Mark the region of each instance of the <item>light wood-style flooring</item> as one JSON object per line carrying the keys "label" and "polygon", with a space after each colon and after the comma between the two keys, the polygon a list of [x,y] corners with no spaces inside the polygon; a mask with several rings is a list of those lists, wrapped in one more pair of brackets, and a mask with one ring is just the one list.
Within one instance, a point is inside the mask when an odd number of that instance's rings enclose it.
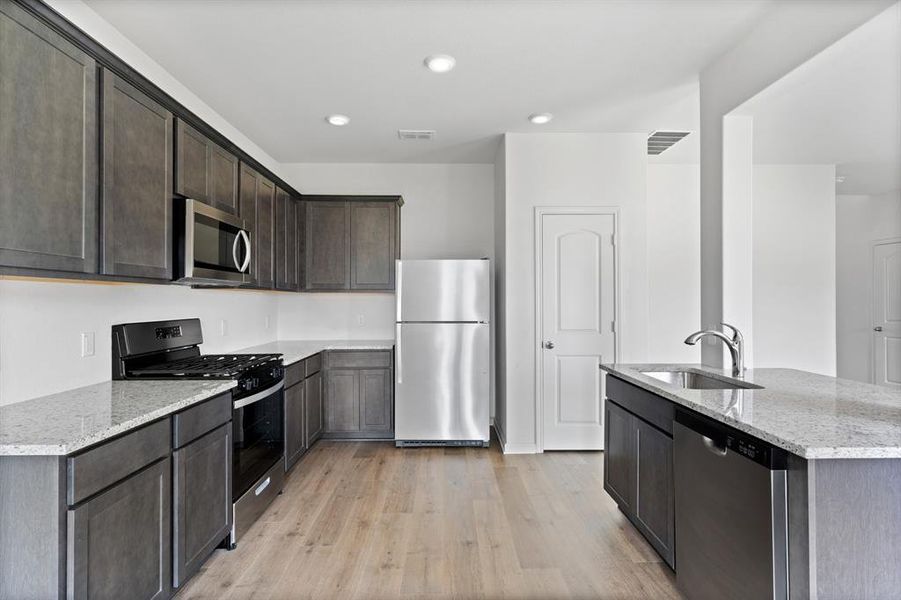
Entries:
{"label": "light wood-style flooring", "polygon": [[392,443],[319,441],[290,474],[283,493],[231,552],[218,549],[179,595],[178,600],[197,598],[237,599],[340,598],[382,599],[401,598],[543,598],[679,599],[672,573],[602,490],[603,454],[570,452],[504,456],[493,441],[491,449],[437,448],[396,449]]}

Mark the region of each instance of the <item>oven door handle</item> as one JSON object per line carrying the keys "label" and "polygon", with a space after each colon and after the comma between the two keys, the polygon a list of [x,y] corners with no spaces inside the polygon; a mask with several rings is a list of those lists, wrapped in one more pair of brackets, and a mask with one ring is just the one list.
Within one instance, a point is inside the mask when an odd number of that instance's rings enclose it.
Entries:
{"label": "oven door handle", "polygon": [[284,380],[281,380],[276,384],[265,390],[249,396],[234,401],[233,406],[234,409],[238,409],[247,406],[263,399],[280,390],[284,387]]}

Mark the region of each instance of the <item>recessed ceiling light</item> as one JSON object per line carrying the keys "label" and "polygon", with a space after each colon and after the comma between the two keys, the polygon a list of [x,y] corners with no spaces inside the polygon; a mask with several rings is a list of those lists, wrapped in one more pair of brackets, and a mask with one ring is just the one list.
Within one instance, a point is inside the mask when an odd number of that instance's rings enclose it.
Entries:
{"label": "recessed ceiling light", "polygon": [[330,124],[336,126],[342,126],[346,125],[350,122],[350,118],[348,116],[341,114],[333,114],[326,117],[326,121]]}
{"label": "recessed ceiling light", "polygon": [[424,61],[424,63],[427,68],[433,72],[438,73],[445,73],[450,71],[455,67],[456,61],[452,56],[444,54],[438,54],[427,57]]}
{"label": "recessed ceiling light", "polygon": [[531,123],[540,125],[547,123],[553,119],[553,115],[550,113],[534,113],[536,114],[531,114],[528,118]]}

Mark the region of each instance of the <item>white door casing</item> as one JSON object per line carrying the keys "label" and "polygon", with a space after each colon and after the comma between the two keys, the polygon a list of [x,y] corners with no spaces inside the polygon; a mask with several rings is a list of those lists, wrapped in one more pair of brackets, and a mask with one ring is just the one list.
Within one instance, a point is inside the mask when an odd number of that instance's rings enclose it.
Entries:
{"label": "white door casing", "polygon": [[536,395],[539,450],[600,450],[604,448],[603,399],[603,375],[598,368],[602,362],[615,362],[617,300],[616,209],[587,207],[574,209],[536,208],[536,280],[538,367]]}
{"label": "white door casing", "polygon": [[875,243],[873,253],[873,380],[877,385],[901,386],[901,241]]}

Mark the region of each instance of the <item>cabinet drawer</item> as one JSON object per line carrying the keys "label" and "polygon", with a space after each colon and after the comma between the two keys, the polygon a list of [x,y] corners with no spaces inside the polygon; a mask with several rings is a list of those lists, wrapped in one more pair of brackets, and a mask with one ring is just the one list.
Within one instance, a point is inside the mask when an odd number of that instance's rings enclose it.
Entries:
{"label": "cabinet drawer", "polygon": [[327,368],[391,368],[391,351],[329,351],[327,354]]}
{"label": "cabinet drawer", "polygon": [[672,424],[675,417],[675,411],[673,403],[663,398],[613,376],[607,374],[606,387],[606,394],[609,399],[651,424],[672,436],[673,428]]}
{"label": "cabinet drawer", "polygon": [[285,374],[284,378],[285,382],[285,387],[287,388],[297,384],[304,379],[304,361],[299,361],[285,367]]}
{"label": "cabinet drawer", "polygon": [[69,505],[74,505],[168,454],[170,450],[170,420],[167,418],[129,433],[119,438],[67,459],[67,501]]}
{"label": "cabinet drawer", "polygon": [[173,448],[179,448],[221,425],[231,420],[232,412],[232,398],[231,393],[225,393],[175,414],[173,421]]}
{"label": "cabinet drawer", "polygon": [[322,354],[320,353],[307,358],[303,362],[305,369],[305,377],[309,377],[321,370],[322,362]]}

